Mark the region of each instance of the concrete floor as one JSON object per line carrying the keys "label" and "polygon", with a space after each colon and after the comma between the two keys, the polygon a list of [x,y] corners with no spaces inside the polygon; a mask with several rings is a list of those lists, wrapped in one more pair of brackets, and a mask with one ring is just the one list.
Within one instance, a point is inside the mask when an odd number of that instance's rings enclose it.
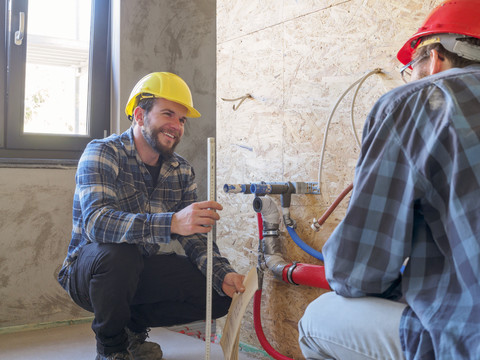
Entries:
{"label": "concrete floor", "polygon": [[[83,324],[64,326],[47,329],[18,332],[0,335],[0,360],[74,360],[95,359],[96,354],[94,335],[88,322]],[[205,342],[199,339],[162,328],[151,329],[149,340],[160,344],[164,353],[164,360],[200,360],[204,358],[205,350]],[[211,344],[211,360],[220,360],[224,359],[222,350],[219,344]],[[257,359],[252,355],[240,352],[239,360]]]}

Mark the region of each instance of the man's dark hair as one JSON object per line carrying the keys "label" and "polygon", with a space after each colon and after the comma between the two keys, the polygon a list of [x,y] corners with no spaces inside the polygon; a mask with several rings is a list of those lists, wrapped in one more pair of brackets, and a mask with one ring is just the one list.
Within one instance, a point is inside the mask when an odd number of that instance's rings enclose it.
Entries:
{"label": "man's dark hair", "polygon": [[[469,60],[465,58],[461,57],[456,54],[445,49],[442,44],[438,43],[434,43],[429,45],[421,47],[415,51],[415,57],[421,57],[427,54],[432,50],[437,50],[440,55],[442,55],[450,61],[453,67],[462,68],[474,64],[479,64],[480,61],[473,60]],[[460,41],[464,41],[472,45],[476,46],[480,46],[480,39],[476,38],[469,37],[465,38],[457,39]]]}
{"label": "man's dark hair", "polygon": [[[146,113],[150,112],[154,105],[157,98],[141,98],[137,106],[141,107]],[[140,94],[139,96],[141,96]]]}

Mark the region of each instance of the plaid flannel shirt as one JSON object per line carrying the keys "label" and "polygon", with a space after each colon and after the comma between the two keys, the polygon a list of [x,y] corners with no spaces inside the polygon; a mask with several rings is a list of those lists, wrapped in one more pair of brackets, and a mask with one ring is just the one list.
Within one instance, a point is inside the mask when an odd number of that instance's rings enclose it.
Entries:
{"label": "plaid flannel shirt", "polygon": [[[138,154],[134,145],[132,128],[120,135],[115,134],[105,139],[95,140],[88,144],[79,162],[76,177],[76,187],[73,204],[73,221],[72,238],[68,249],[68,253],[58,277],[60,283],[68,292],[69,271],[79,251],[85,244],[93,242],[102,243],[123,243],[136,244],[144,256],[166,253],[175,253],[188,256],[205,275],[206,273],[207,251],[206,235],[196,234],[189,236],[179,236],[170,232],[171,219],[174,213],[197,201],[196,188],[193,169],[186,160],[176,154],[170,159],[163,161],[156,186],[154,186],[152,178]],[[218,247],[214,243],[213,274],[213,286],[219,294],[224,295],[221,287],[226,274],[234,271],[227,259],[221,256]]]}
{"label": "plaid flannel shirt", "polygon": [[[346,215],[324,246],[327,279],[335,292],[347,297],[376,296],[397,300],[402,296],[408,305],[402,316],[399,332],[404,353],[407,359],[478,359],[480,355],[480,66],[475,65],[462,69],[451,69],[398,88],[384,95],[376,104],[368,117],[364,128],[362,149],[355,173],[354,188]],[[400,272],[403,261],[410,258],[402,276]]]}

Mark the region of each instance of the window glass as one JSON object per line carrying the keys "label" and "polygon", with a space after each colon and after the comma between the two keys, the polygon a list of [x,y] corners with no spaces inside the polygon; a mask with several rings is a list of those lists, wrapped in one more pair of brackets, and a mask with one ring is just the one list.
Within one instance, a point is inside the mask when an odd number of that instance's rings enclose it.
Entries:
{"label": "window glass", "polygon": [[[91,7],[91,1],[81,0],[28,0],[28,19],[27,30],[28,34],[25,81],[25,97],[23,133],[31,133],[64,134],[69,135],[88,135],[87,106],[88,77]],[[52,11],[55,15],[52,22]]]}
{"label": "window glass", "polygon": [[110,0],[0,0],[0,36],[6,40],[0,48],[0,97],[0,107],[4,110],[0,114],[0,162],[22,163],[26,161],[39,162],[74,160],[78,159],[88,142],[108,135],[110,128],[110,86],[111,56],[110,33]]}

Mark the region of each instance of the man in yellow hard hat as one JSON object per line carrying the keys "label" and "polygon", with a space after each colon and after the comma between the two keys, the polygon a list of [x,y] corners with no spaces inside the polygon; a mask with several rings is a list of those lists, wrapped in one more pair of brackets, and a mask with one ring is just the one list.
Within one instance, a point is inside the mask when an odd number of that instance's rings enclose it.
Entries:
{"label": "man in yellow hard hat", "polygon": [[[480,49],[480,0],[448,0],[436,7],[417,32],[402,47],[397,56],[404,65],[401,71],[408,83],[385,94],[375,105],[366,120],[361,154],[356,167],[353,191],[345,217],[327,241],[323,249],[327,281],[334,291],[324,294],[309,305],[299,324],[300,346],[306,359],[375,359],[462,360],[480,358]],[[406,72],[410,67],[412,75],[407,79]]]}
{"label": "man in yellow hard hat", "polygon": [[[67,256],[58,277],[60,283],[79,306],[95,314],[92,326],[97,342],[97,359],[162,359],[162,351],[158,344],[146,341],[150,327],[175,325],[205,319],[206,297],[206,272],[207,250],[205,235],[219,217],[217,211],[223,207],[215,201],[197,202],[196,188],[193,169],[187,161],[173,151],[184,133],[184,127],[188,117],[200,117],[200,113],[194,108],[191,93],[186,83],[177,74],[158,72],[147,75],[138,82],[131,94],[126,107],[126,113],[133,125],[122,134],[90,142],[78,163],[73,209],[73,224],[72,237]],[[212,318],[218,318],[227,314],[234,292],[244,292],[243,275],[236,273],[214,243],[213,269]]]}

